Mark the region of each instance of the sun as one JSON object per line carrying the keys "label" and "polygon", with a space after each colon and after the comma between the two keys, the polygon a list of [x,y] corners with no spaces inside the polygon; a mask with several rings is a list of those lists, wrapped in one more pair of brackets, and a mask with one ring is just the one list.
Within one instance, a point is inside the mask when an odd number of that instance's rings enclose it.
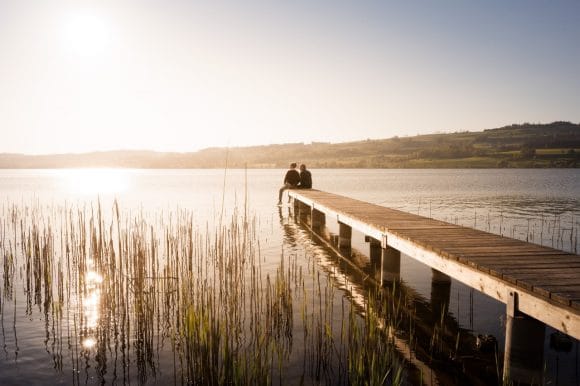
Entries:
{"label": "sun", "polygon": [[62,38],[66,49],[77,55],[84,57],[93,57],[104,53],[109,45],[111,38],[111,29],[106,19],[99,13],[93,10],[87,9],[81,10],[69,11],[65,16],[62,23]]}

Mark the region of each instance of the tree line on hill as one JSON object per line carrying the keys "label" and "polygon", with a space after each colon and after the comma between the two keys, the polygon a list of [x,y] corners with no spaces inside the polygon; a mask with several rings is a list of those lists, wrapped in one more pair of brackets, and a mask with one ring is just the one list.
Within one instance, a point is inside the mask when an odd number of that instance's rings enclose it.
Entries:
{"label": "tree line on hill", "polygon": [[549,124],[518,124],[476,132],[462,132],[420,135],[409,137],[394,137],[389,139],[367,140],[335,144],[318,142],[309,144],[295,143],[245,147],[223,148],[210,148],[190,153],[162,153],[150,151],[117,151],[36,156],[17,154],[0,154],[0,168],[50,168],[95,167],[162,168],[285,168],[292,161],[303,162],[312,168],[455,168],[530,167],[580,167],[580,125],[568,122],[554,122]]}

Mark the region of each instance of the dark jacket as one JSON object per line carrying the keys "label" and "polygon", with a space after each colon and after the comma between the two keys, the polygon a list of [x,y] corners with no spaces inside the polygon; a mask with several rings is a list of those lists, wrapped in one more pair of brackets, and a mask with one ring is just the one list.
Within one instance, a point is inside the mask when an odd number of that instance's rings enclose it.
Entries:
{"label": "dark jacket", "polygon": [[293,169],[289,170],[288,170],[285,176],[284,180],[284,184],[288,183],[289,184],[293,186],[297,186],[300,181],[300,176],[297,170]]}
{"label": "dark jacket", "polygon": [[312,179],[310,171],[306,170],[304,170],[300,172],[300,182],[299,187],[305,189],[311,189],[312,187]]}

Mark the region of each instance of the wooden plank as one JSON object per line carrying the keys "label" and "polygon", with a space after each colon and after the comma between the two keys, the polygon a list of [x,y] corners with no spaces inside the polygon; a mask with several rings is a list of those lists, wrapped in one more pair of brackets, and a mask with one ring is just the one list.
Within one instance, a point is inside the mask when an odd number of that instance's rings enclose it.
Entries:
{"label": "wooden plank", "polygon": [[565,272],[539,272],[527,273],[518,273],[514,272],[510,273],[506,273],[502,275],[502,279],[521,287],[531,291],[536,287],[541,287],[555,283],[568,284],[578,284],[578,277],[580,274],[580,270],[576,268],[577,269],[570,269]]}
{"label": "wooden plank", "polygon": [[534,257],[525,259],[520,258],[516,259],[505,259],[485,260],[483,263],[487,266],[497,268],[504,267],[508,268],[513,267],[514,269],[531,268],[539,267],[540,268],[556,267],[563,269],[580,266],[580,259],[543,259],[540,257]]}
{"label": "wooden plank", "polygon": [[[471,261],[475,261],[479,259],[479,261],[484,261],[483,256],[482,255],[499,257],[504,256],[540,256],[541,251],[528,250],[522,249],[515,249],[507,247],[500,247],[496,248],[490,247],[469,247],[449,249],[445,248],[430,248],[427,246],[430,249],[438,253],[443,257],[464,262]],[[470,252],[480,255],[480,258],[475,258]],[[424,242],[419,244],[426,246]]]}
{"label": "wooden plank", "polygon": [[429,234],[421,235],[411,231],[396,229],[391,229],[391,232],[396,233],[394,232],[400,233],[405,236],[410,237],[415,239],[426,240],[436,243],[447,243],[445,242],[454,243],[463,242],[467,243],[472,242],[477,242],[487,244],[491,244],[498,243],[504,245],[522,245],[521,241],[512,239],[502,238],[492,235],[485,235],[481,236],[465,234],[456,234],[458,235],[444,233],[440,234]]}
{"label": "wooden plank", "polygon": [[568,260],[580,260],[580,256],[570,254],[565,252],[541,251],[512,252],[510,253],[491,251],[486,253],[472,254],[457,254],[460,260],[486,261],[487,260],[491,261],[501,259],[519,259],[523,260],[530,259],[561,260],[559,259]]}
{"label": "wooden plank", "polygon": [[515,270],[509,271],[511,272],[504,271],[504,278],[509,277],[518,280],[532,280],[539,285],[540,284],[553,284],[557,282],[560,283],[568,283],[570,282],[579,283],[580,268],[576,267],[564,270],[560,268],[556,269],[533,269],[529,271]]}
{"label": "wooden plank", "polygon": [[548,285],[535,288],[534,291],[540,293],[545,296],[547,294],[556,301],[560,302],[564,304],[568,304],[574,301],[580,301],[580,284],[575,284],[571,285]]}
{"label": "wooden plank", "polygon": [[390,216],[387,214],[381,214],[379,215],[375,214],[366,216],[362,216],[359,214],[357,214],[358,217],[362,217],[369,221],[374,222],[378,224],[383,224],[387,225],[399,223],[406,223],[410,225],[419,223],[434,226],[443,226],[451,229],[459,230],[463,228],[456,225],[436,220],[417,218],[419,217],[412,218],[408,218],[397,216],[398,217]]}
{"label": "wooden plank", "polygon": [[[513,275],[519,273],[523,274],[527,273],[531,273],[535,271],[548,270],[554,270],[555,272],[568,270],[569,269],[576,269],[580,268],[580,263],[563,263],[560,262],[556,263],[549,263],[545,264],[541,263],[537,263],[532,266],[521,264],[518,268],[515,264],[507,265],[509,264],[477,265],[471,265],[476,267],[480,270],[489,272],[491,275],[502,278],[506,275]],[[580,284],[580,280],[576,281]]]}
{"label": "wooden plank", "polygon": [[410,231],[417,230],[429,230],[450,229],[454,229],[450,227],[440,226],[431,226],[424,224],[419,223],[416,225],[412,225],[390,224],[382,228],[386,231],[397,232],[403,232],[410,237],[414,237],[413,236]]}
{"label": "wooden plank", "polygon": [[484,253],[488,251],[492,252],[494,251],[506,253],[523,252],[532,252],[536,253],[545,252],[546,250],[540,246],[529,244],[518,244],[513,245],[481,246],[462,246],[452,247],[445,249],[449,252],[466,253]]}
{"label": "wooden plank", "polygon": [[[580,263],[563,263],[560,262],[556,263],[552,263],[544,264],[538,263],[534,265],[529,265],[519,264],[519,266],[505,264],[483,265],[472,265],[482,271],[488,272],[492,275],[497,277],[507,279],[516,277],[524,277],[524,275],[533,274],[533,273],[540,274],[543,272],[550,275],[567,271],[580,269]],[[576,279],[576,283],[580,284],[580,279]]]}
{"label": "wooden plank", "polygon": [[554,301],[565,305],[571,305],[572,300],[573,301],[580,301],[580,293],[578,292],[572,292],[574,293],[566,292],[554,292],[550,294],[550,296]]}
{"label": "wooden plank", "polygon": [[468,265],[479,267],[491,267],[498,264],[506,264],[511,262],[515,266],[517,266],[531,262],[538,261],[544,261],[548,263],[556,261],[568,262],[573,264],[580,260],[577,258],[569,258],[564,255],[562,259],[558,259],[554,256],[550,255],[525,255],[517,254],[513,255],[497,254],[491,254],[487,255],[472,256],[466,255],[453,256],[457,259],[456,260]]}
{"label": "wooden plank", "polygon": [[571,267],[569,266],[553,266],[549,265],[547,266],[542,266],[511,268],[504,268],[496,270],[504,277],[508,275],[511,277],[527,278],[535,275],[541,279],[543,283],[552,283],[556,277],[570,278],[574,280],[574,282],[580,284],[580,266]]}
{"label": "wooden plank", "polygon": [[505,255],[511,252],[512,255],[516,255],[521,254],[526,255],[538,255],[541,253],[545,253],[545,251],[529,248],[525,248],[518,244],[502,243],[477,242],[473,241],[467,242],[434,242],[430,240],[416,239],[405,237],[404,238],[415,241],[430,247],[431,249],[443,251],[448,254],[452,254],[458,256],[487,256],[495,254]]}
{"label": "wooden plank", "polygon": [[[441,232],[431,231],[420,231],[412,232],[419,236],[427,236],[434,235],[447,236],[447,235],[479,237],[502,238],[501,236],[474,230],[475,229],[463,228],[450,224],[444,225],[448,228]],[[442,226],[445,224],[436,224]]]}
{"label": "wooden plank", "polygon": [[455,243],[462,242],[466,243],[473,242],[478,242],[484,244],[507,245],[511,245],[515,246],[520,245],[526,245],[526,243],[516,240],[490,236],[472,236],[464,234],[452,235],[444,233],[440,235],[432,233],[430,234],[418,234],[412,230],[408,229],[390,228],[389,232],[398,234],[402,237],[419,240],[422,240],[441,244],[446,242]]}
{"label": "wooden plank", "polygon": [[[467,247],[448,250],[450,249],[438,248],[428,248],[446,258],[463,262],[472,261],[473,258],[469,252],[471,251],[480,255],[495,256],[504,256],[508,255],[513,256],[519,255],[524,256],[526,255],[531,256],[535,256],[539,254],[535,251],[515,250],[509,250],[506,248],[471,248]],[[425,243],[418,243],[421,244],[425,246]]]}
{"label": "wooden plank", "polygon": [[580,258],[568,255],[514,255],[492,255],[490,256],[468,257],[463,257],[458,260],[464,263],[472,266],[495,267],[504,266],[508,267],[510,266],[517,267],[528,266],[532,264],[546,265],[553,264],[570,264],[575,265],[580,263]]}
{"label": "wooden plank", "polygon": [[[503,260],[508,261],[512,260],[515,261],[520,260],[525,262],[530,258],[532,262],[535,259],[540,259],[544,256],[546,261],[557,260],[561,260],[553,255],[543,255],[536,253],[512,253],[508,254],[496,253],[488,253],[490,254],[483,255],[471,256],[466,254],[460,255],[452,255],[455,259],[466,264],[475,263],[485,265],[487,262],[492,263]],[[570,260],[566,255],[562,255],[563,261]]]}
{"label": "wooden plank", "polygon": [[[478,237],[485,236],[486,234],[480,234],[470,229],[464,228],[459,227],[456,225],[445,223],[431,223],[424,221],[402,221],[398,220],[396,221],[374,221],[378,224],[382,224],[386,227],[393,228],[398,224],[405,225],[412,225],[423,224],[428,225],[434,227],[441,227],[442,231],[439,232],[432,230],[427,231],[418,229],[418,230],[414,232],[417,236],[439,234],[443,233],[446,235],[466,235]],[[407,232],[411,233],[412,229]],[[487,235],[492,235],[489,232]]]}

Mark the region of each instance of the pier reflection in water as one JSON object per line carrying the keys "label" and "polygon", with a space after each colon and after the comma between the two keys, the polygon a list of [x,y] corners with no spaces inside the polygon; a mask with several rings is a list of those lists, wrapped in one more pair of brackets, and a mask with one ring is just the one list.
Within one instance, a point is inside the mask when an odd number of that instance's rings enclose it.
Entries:
{"label": "pier reflection in water", "polygon": [[[401,253],[389,247],[382,249],[380,241],[361,234],[353,235],[351,229],[336,221],[328,221],[324,214],[297,200],[285,219],[280,210],[280,222],[291,221],[299,229],[288,233],[288,224],[285,225],[286,239],[296,241],[290,236],[296,232],[309,232],[314,243],[324,247],[336,267],[350,285],[346,288],[352,292],[358,292],[359,296],[352,296],[353,301],[360,301],[359,309],[364,309],[365,293],[370,287],[381,287],[391,297],[404,299],[406,322],[393,332],[395,344],[401,356],[409,362],[413,370],[427,384],[497,384],[501,379],[505,321],[505,306],[453,280],[448,276],[431,268],[430,292],[417,290],[413,277],[410,283],[401,271]],[[518,316],[513,319],[514,333],[510,369],[512,378],[522,384],[547,383],[566,385],[580,383],[579,371],[578,342],[529,317]],[[498,316],[492,319],[492,326],[480,324],[474,304],[483,301],[489,303],[484,311],[491,309]],[[468,308],[468,323],[459,320],[450,310],[450,304],[459,312],[459,307]],[[417,263],[403,256],[403,266]],[[468,305],[460,305],[460,297],[469,299]],[[560,337],[564,342],[560,348],[554,344]],[[457,295],[457,300],[452,299],[452,293]],[[550,346],[544,343],[550,341]]]}

